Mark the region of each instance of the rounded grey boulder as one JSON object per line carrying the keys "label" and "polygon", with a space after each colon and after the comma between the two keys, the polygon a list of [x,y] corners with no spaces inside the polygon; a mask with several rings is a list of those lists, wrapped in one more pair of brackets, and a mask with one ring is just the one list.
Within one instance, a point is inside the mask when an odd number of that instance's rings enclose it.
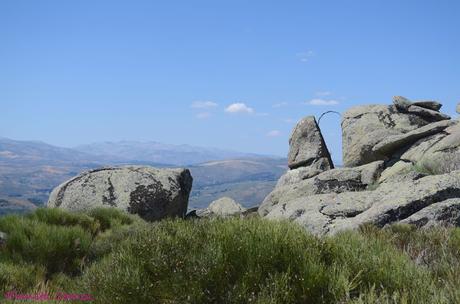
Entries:
{"label": "rounded grey boulder", "polygon": [[173,216],[184,217],[187,210],[188,201],[193,179],[188,169],[159,169],[151,167],[109,167],[85,172],[56,187],[51,193],[47,206],[63,208],[72,211],[82,211],[98,207],[114,207],[133,214],[137,214],[143,219],[151,221]]}
{"label": "rounded grey boulder", "polygon": [[198,210],[196,213],[198,217],[226,217],[233,216],[241,214],[247,210],[238,203],[231,198],[227,197],[222,197],[212,202],[207,208],[202,210]]}

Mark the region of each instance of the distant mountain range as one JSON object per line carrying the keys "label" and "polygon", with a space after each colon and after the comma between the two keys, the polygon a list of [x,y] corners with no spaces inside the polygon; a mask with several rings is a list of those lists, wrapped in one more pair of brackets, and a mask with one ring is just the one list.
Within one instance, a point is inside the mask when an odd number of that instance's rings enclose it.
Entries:
{"label": "distant mountain range", "polygon": [[158,167],[186,167],[190,169],[194,178],[194,183],[189,206],[193,208],[201,208],[206,206],[213,200],[223,196],[229,196],[247,206],[252,206],[260,203],[263,199],[273,188],[277,180],[286,171],[286,160],[281,158],[210,148],[197,147],[186,145],[172,145],[155,142],[139,142],[129,141],[96,143],[77,147],[73,149],[53,146],[40,141],[19,141],[0,137],[0,214],[15,212],[20,212],[42,205],[47,201],[50,191],[59,184],[83,171],[105,166],[122,165],[148,165]]}
{"label": "distant mountain range", "polygon": [[156,142],[119,141],[121,142],[104,142],[78,146],[74,149],[80,152],[106,157],[108,156],[120,161],[127,161],[138,160],[164,164],[183,166],[197,164],[209,161],[216,160],[235,159],[242,158],[261,157],[260,155],[213,148],[206,148],[187,145],[175,145]]}

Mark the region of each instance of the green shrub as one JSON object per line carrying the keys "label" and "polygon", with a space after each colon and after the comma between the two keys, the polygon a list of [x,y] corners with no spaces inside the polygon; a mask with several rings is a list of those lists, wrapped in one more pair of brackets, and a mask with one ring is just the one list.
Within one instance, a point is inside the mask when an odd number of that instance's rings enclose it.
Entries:
{"label": "green shrub", "polygon": [[[322,260],[321,241],[303,232],[300,227],[286,223],[273,223],[257,220],[242,220],[232,219],[225,221],[218,220],[208,221],[163,221],[157,225],[141,229],[101,262],[92,266],[85,274],[82,281],[82,290],[89,289],[101,303],[109,302],[116,303],[165,303],[169,300],[181,303],[238,303],[261,297],[270,297],[278,303],[291,303],[290,298],[295,297],[301,302],[331,296],[326,293],[332,283]],[[272,290],[275,285],[278,290]]]}
{"label": "green shrub", "polygon": [[94,235],[96,235],[101,229],[101,225],[98,220],[87,215],[79,212],[70,212],[57,208],[37,208],[34,212],[27,215],[27,218],[36,220],[50,225],[67,226],[79,226]]}
{"label": "green shrub", "polygon": [[369,238],[355,232],[344,233],[324,240],[311,236],[295,224],[284,222],[271,222],[258,219],[227,219],[229,220],[195,221],[166,220],[154,226],[145,227],[130,235],[130,239],[124,241],[110,254],[85,272],[80,283],[81,290],[90,290],[99,303],[172,303],[334,303],[367,299],[374,296],[379,299],[402,299],[408,303],[429,303],[435,299],[433,282],[428,271],[419,267],[405,254],[393,246],[390,239]]}
{"label": "green shrub", "polygon": [[39,266],[28,264],[15,263],[15,264],[0,262],[0,299],[7,291],[27,292],[31,287],[35,287],[45,282],[45,269]]}
{"label": "green shrub", "polygon": [[[434,289],[429,272],[424,269],[419,267],[412,261],[408,255],[404,254],[392,245],[390,239],[380,238],[375,237],[371,238],[355,232],[346,232],[329,239],[329,243],[336,248],[336,254],[334,262],[342,273],[348,273],[348,279],[353,288],[348,291],[350,298],[356,297],[362,294],[374,293],[378,294],[383,293],[400,298],[405,297],[411,303],[423,303],[423,299],[430,298],[430,292]],[[416,293],[412,293],[413,290],[420,290]]]}
{"label": "green shrub", "polygon": [[93,241],[90,247],[88,258],[89,261],[94,261],[100,259],[118,247],[124,240],[132,238],[136,234],[139,229],[141,229],[140,225],[147,225],[147,223],[138,222],[134,225],[127,225],[117,226],[113,228],[99,234]]}
{"label": "green shrub", "polygon": [[72,273],[77,273],[80,269],[82,259],[88,252],[92,237],[90,233],[79,226],[62,226],[50,225],[30,218],[12,215],[0,218],[0,230],[8,233],[8,239],[6,244],[0,253],[0,260],[8,260],[15,263],[31,263],[45,267],[48,274],[59,272]]}
{"label": "green shrub", "polygon": [[104,231],[113,227],[132,224],[134,220],[134,216],[131,216],[117,209],[113,208],[96,208],[87,212],[89,216],[90,216],[97,220],[100,224],[101,230]]}
{"label": "green shrub", "polygon": [[28,216],[8,216],[0,218],[0,230],[8,234],[7,242],[0,250],[0,291],[43,292],[89,293],[96,299],[95,303],[460,303],[460,228],[436,228],[421,230],[408,225],[396,225],[381,229],[368,225],[357,231],[351,231],[328,237],[315,237],[294,223],[269,221],[259,218],[241,219],[237,218],[205,220],[166,220],[155,223],[148,223],[114,209],[100,209],[82,213],[40,209]]}

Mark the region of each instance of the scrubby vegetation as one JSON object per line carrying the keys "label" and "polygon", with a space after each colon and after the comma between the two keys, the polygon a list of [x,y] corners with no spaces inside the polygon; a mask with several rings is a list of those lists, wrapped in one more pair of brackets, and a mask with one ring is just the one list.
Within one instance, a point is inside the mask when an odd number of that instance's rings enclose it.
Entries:
{"label": "scrubby vegetation", "polygon": [[408,226],[395,226],[382,230],[367,225],[359,231],[342,233],[333,237],[318,238],[311,235],[295,224],[286,222],[272,222],[256,218],[216,220],[167,220],[151,224],[112,209],[97,209],[87,213],[70,213],[55,209],[40,209],[26,216],[8,216],[0,218],[0,230],[8,234],[7,242],[0,250],[0,292],[15,291],[25,293],[45,292],[51,294],[59,292],[91,294],[96,303],[460,303],[460,228],[439,228],[421,231]]}

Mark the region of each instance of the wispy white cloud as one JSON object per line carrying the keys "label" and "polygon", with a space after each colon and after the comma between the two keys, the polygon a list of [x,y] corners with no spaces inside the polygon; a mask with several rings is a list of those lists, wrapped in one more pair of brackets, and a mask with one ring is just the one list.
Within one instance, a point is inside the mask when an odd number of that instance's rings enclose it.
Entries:
{"label": "wispy white cloud", "polygon": [[328,96],[332,95],[332,92],[328,91],[319,91],[314,94],[317,96]]}
{"label": "wispy white cloud", "polygon": [[306,104],[317,106],[327,106],[338,105],[339,103],[339,101],[331,99],[326,99],[314,98],[316,99],[311,99],[311,100],[306,102]]}
{"label": "wispy white cloud", "polygon": [[254,109],[248,106],[244,103],[232,103],[234,104],[230,104],[225,110],[225,112],[234,114],[241,113],[250,114],[254,113]]}
{"label": "wispy white cloud", "polygon": [[218,106],[218,104],[212,101],[194,101],[191,106],[193,108],[201,109],[205,109],[214,108]]}
{"label": "wispy white cloud", "polygon": [[272,108],[277,108],[284,107],[288,105],[288,102],[282,102],[274,104],[273,103]]}
{"label": "wispy white cloud", "polygon": [[307,62],[311,59],[310,58],[314,56],[316,54],[311,50],[307,50],[309,51],[301,52],[297,53],[296,55],[302,63],[303,62]]}
{"label": "wispy white cloud", "polygon": [[266,135],[266,136],[271,137],[277,137],[281,135],[282,133],[278,130],[271,130],[273,131],[269,131]]}
{"label": "wispy white cloud", "polygon": [[211,113],[207,112],[201,112],[195,115],[197,116],[194,116],[198,119],[206,119],[210,117],[211,115]]}

